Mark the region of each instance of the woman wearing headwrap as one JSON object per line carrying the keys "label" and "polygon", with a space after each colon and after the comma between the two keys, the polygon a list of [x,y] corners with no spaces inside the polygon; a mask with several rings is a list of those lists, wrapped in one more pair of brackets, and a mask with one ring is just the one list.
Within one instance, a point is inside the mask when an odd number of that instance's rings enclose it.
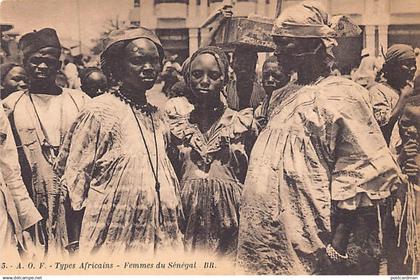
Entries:
{"label": "woman wearing headwrap", "polygon": [[188,251],[197,250],[206,253],[234,256],[236,251],[239,219],[239,207],[242,188],[246,173],[248,162],[248,156],[256,136],[256,124],[253,120],[252,108],[237,112],[228,108],[222,98],[222,90],[228,79],[228,60],[220,48],[212,47],[200,48],[193,54],[185,72],[185,81],[191,92],[191,96],[174,98],[167,102],[166,111],[171,131],[172,154],[173,164],[177,169],[177,173],[181,183],[181,193],[184,213],[186,221],[185,228],[185,246]]}
{"label": "woman wearing headwrap", "polygon": [[[182,235],[179,230],[178,220],[181,216],[178,179],[165,152],[168,131],[155,107],[147,102],[146,91],[152,88],[162,67],[163,49],[159,39],[151,30],[141,28],[118,30],[110,35],[111,41],[101,55],[102,71],[117,85],[106,93],[95,98],[79,115],[67,136],[64,147],[60,153],[56,170],[62,175],[62,185],[68,190],[69,198],[68,202],[74,212],[70,212],[68,221],[80,221],[72,228],[80,230],[80,246],[82,254],[116,254],[123,253],[127,256],[147,256],[160,251],[182,248]],[[70,250],[77,250],[79,246],[79,233],[75,230],[69,234]]]}
{"label": "woman wearing headwrap", "polygon": [[1,95],[1,99],[4,99],[9,96],[12,92],[23,90],[27,88],[27,77],[25,71],[23,67],[17,64],[13,63],[6,63],[0,65],[0,79],[1,85],[0,89]]}
{"label": "woman wearing headwrap", "polygon": [[[379,125],[388,144],[394,147],[398,141],[398,132],[393,133],[394,127],[400,115],[406,101],[408,97],[412,94],[413,90],[412,82],[416,71],[416,60],[414,50],[411,46],[400,44],[395,44],[390,47],[386,53],[384,63],[382,69],[379,74],[386,80],[383,82],[377,83],[369,89],[370,100],[372,105],[375,118]],[[391,142],[391,135],[393,139]]]}
{"label": "woman wearing headwrap", "polygon": [[[381,129],[384,137],[392,153],[396,155],[398,152],[398,146],[402,143],[398,130],[397,122],[400,117],[407,100],[413,95],[413,80],[416,69],[416,65],[414,49],[411,46],[403,44],[395,44],[390,47],[385,55],[385,61],[382,69],[377,75],[382,81],[374,84],[369,90],[370,100],[375,118]],[[388,207],[386,213],[383,218],[385,226],[386,235],[384,241],[384,246],[386,254],[387,271],[392,274],[407,274],[407,266],[403,265],[405,243],[403,239],[399,247],[397,245],[399,232],[405,232],[405,226],[402,230],[398,227],[395,227],[395,221],[399,220],[397,212],[399,205],[398,200],[400,196],[394,195],[388,199]],[[406,148],[414,143],[405,143]]]}
{"label": "woman wearing headwrap", "polygon": [[[367,102],[362,96],[368,93],[359,85],[343,77],[331,76],[332,48],[335,44],[334,33],[329,24],[329,16],[317,2],[305,2],[285,10],[274,23],[273,38],[277,48],[275,53],[280,61],[288,61],[283,65],[298,73],[296,84],[284,90],[282,102],[273,109],[265,129],[260,133],[252,152],[242,197],[240,215],[241,219],[238,242],[238,263],[246,272],[266,274],[310,274],[343,273],[342,266],[349,258],[347,247],[351,230],[361,227],[356,222],[358,214],[362,212],[373,213],[374,221],[378,203],[388,196],[397,178],[397,166],[388,149]],[[368,232],[360,231],[362,243],[367,241]]]}

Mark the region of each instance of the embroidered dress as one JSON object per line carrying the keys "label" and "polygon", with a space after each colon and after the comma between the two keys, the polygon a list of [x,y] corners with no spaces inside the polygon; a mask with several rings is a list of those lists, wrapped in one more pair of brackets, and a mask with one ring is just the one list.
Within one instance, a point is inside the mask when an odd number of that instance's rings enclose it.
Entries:
{"label": "embroidered dress", "polygon": [[333,203],[350,210],[369,205],[370,201],[384,199],[390,195],[390,190],[398,178],[397,173],[398,167],[389,151],[367,101],[363,99],[364,89],[353,82],[340,77],[328,77],[311,86],[305,86],[282,97],[282,101],[273,111],[267,126],[260,134],[252,151],[241,204],[241,219],[238,242],[238,262],[247,272],[270,274],[313,274],[320,273],[325,264],[322,260],[325,255],[325,248],[331,239],[331,211]]}
{"label": "embroidered dress", "polygon": [[26,91],[15,92],[5,99],[3,104],[8,114],[18,151],[22,177],[31,198],[44,220],[36,225],[35,236],[37,248],[44,251],[55,250],[58,254],[67,243],[67,237],[62,204],[60,200],[59,185],[59,180],[53,169],[53,161],[64,138],[72,123],[85,102],[90,99],[87,95],[80,91],[63,88],[61,95],[37,94],[30,94]]}
{"label": "embroidered dress", "polygon": [[[157,112],[147,106],[146,110],[134,109],[114,94],[106,93],[94,99],[80,114],[70,130],[59,156],[57,170],[62,175],[62,184],[68,191],[72,208],[77,211],[85,208],[80,237],[80,249],[82,254],[102,253],[115,255],[119,253],[145,257],[163,249],[182,250],[182,235],[179,229],[178,220],[182,218],[181,204],[179,194],[179,184],[175,173],[165,152],[167,142],[168,130]],[[160,200],[156,188],[156,156],[158,160],[158,179],[160,183]],[[163,213],[163,225],[159,220],[159,213]],[[153,170],[149,162],[153,162]],[[156,152],[155,137],[157,145]]]}
{"label": "embroidered dress", "polygon": [[228,108],[222,108],[221,117],[215,122],[207,133],[202,133],[196,124],[191,122],[190,115],[194,108],[184,96],[168,100],[166,111],[172,134],[171,142],[174,148],[173,163],[177,169],[181,184],[181,193],[184,213],[186,221],[185,230],[185,245],[187,250],[199,250],[212,253],[233,256],[236,251],[239,220],[239,210],[242,187],[246,173],[249,154],[256,136],[256,127],[253,118],[252,108],[237,112]]}

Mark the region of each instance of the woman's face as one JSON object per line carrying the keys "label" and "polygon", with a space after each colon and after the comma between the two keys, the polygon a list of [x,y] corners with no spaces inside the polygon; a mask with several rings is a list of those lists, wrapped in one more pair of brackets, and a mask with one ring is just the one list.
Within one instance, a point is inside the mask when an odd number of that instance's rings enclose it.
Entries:
{"label": "woman's face", "polygon": [[395,64],[391,66],[389,66],[390,70],[386,75],[388,82],[392,84],[396,89],[402,88],[408,83],[406,82],[411,82],[414,78],[416,70],[416,61],[413,59],[409,59]]}
{"label": "woman's face", "polygon": [[190,76],[191,74],[191,89],[195,97],[200,100],[204,99],[205,100],[218,98],[219,94],[222,89],[224,85],[224,76],[214,56],[210,54],[201,54],[194,59],[191,63]]}
{"label": "woman's face", "polygon": [[297,71],[308,66],[310,67],[311,60],[307,59],[316,55],[316,51],[320,46],[321,41],[316,39],[308,38],[302,38],[280,37],[274,37],[274,42],[276,45],[276,49],[274,54],[278,59],[278,61],[288,62],[282,64],[286,72]]}
{"label": "woman's face", "polygon": [[7,74],[2,82],[2,85],[5,91],[10,93],[16,91],[22,90],[27,88],[27,77],[24,68],[20,66],[15,66]]}
{"label": "woman's face", "polygon": [[122,61],[122,75],[121,79],[123,83],[141,91],[145,91],[151,89],[154,85],[158,75],[161,70],[161,64],[158,50],[156,45],[151,40],[140,38],[129,43],[125,49],[125,55]]}
{"label": "woman's face", "polygon": [[415,59],[411,59],[413,60],[406,60],[401,63],[400,70],[403,76],[407,81],[411,81],[414,79],[417,68]]}

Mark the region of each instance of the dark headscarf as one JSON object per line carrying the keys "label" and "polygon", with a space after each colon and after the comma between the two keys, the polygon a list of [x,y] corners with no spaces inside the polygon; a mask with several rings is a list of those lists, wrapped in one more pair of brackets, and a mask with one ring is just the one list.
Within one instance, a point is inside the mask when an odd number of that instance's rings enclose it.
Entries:
{"label": "dark headscarf", "polygon": [[192,55],[190,60],[186,66],[187,67],[185,72],[184,73],[184,79],[187,85],[190,86],[191,82],[191,66],[193,61],[200,55],[205,54],[209,54],[216,58],[215,59],[224,78],[223,82],[225,86],[228,82],[229,80],[228,73],[229,65],[229,61],[226,56],[226,55],[221,48],[212,46],[207,46],[209,47],[204,47],[199,49]]}
{"label": "dark headscarf", "polygon": [[2,85],[4,81],[4,80],[6,76],[14,67],[18,67],[20,65],[13,63],[5,63],[0,65],[0,81]]}
{"label": "dark headscarf", "polygon": [[184,77],[187,70],[188,70],[189,64],[191,57],[189,57],[182,63],[181,70],[181,75]]}
{"label": "dark headscarf", "polygon": [[413,47],[410,46],[405,44],[393,44],[387,51],[385,57],[385,63],[388,64],[392,64],[400,62],[406,60],[415,60],[416,57],[415,54]]}
{"label": "dark headscarf", "polygon": [[164,58],[164,51],[161,43],[158,37],[151,30],[141,27],[132,27],[122,30],[116,30],[110,33],[109,38],[109,42],[107,46],[100,56],[101,64],[101,68],[104,74],[109,78],[114,70],[114,65],[119,63],[125,47],[131,42],[137,39],[143,38],[152,41],[156,46],[158,50],[161,63]]}
{"label": "dark headscarf", "polygon": [[96,67],[87,67],[81,71],[80,79],[82,84],[84,83],[91,73],[97,72],[102,73],[101,69],[100,69]]}

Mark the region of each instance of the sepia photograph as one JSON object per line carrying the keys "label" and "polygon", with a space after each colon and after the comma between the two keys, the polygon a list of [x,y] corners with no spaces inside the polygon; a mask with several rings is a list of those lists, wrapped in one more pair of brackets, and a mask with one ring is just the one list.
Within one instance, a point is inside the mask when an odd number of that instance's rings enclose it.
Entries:
{"label": "sepia photograph", "polygon": [[385,276],[389,279],[417,279],[420,272],[420,0],[0,0],[1,47],[0,52],[0,195],[0,277],[15,280],[26,275],[37,277],[80,275],[178,275],[375,276]]}

